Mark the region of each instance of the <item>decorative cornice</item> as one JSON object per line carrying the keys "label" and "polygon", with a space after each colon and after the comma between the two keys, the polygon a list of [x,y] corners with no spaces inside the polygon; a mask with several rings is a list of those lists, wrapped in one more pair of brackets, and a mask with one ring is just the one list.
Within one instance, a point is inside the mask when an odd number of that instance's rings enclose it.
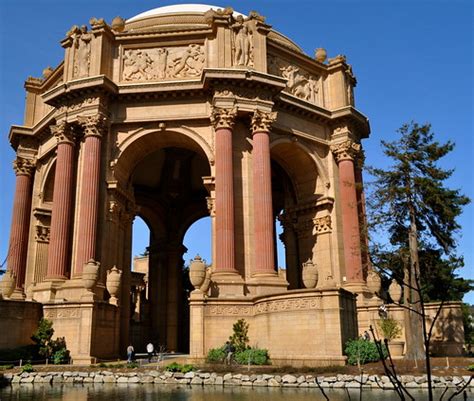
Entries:
{"label": "decorative cornice", "polygon": [[337,163],[338,163],[344,160],[355,160],[358,155],[360,154],[361,146],[360,144],[355,142],[351,140],[347,140],[337,144],[331,145],[331,150],[333,153]]}
{"label": "decorative cornice", "polygon": [[13,166],[15,173],[17,176],[21,175],[25,175],[30,176],[33,174],[35,167],[36,164],[34,160],[20,157],[17,157],[13,162]]}
{"label": "decorative cornice", "polygon": [[212,112],[210,118],[211,123],[214,127],[215,130],[221,129],[223,128],[232,129],[233,125],[234,125],[237,114],[237,108],[228,109],[222,108],[213,107]]}
{"label": "decorative cornice", "polygon": [[277,112],[264,112],[258,109],[254,113],[251,120],[251,129],[253,134],[260,132],[264,132],[269,133],[271,128],[272,123],[276,120],[277,116]]}
{"label": "decorative cornice", "polygon": [[56,137],[58,145],[62,143],[66,143],[74,145],[75,143],[74,138],[74,134],[71,126],[65,121],[60,121],[56,125],[52,125],[51,124],[50,129],[53,135]]}
{"label": "decorative cornice", "polygon": [[101,138],[104,130],[106,127],[107,122],[107,118],[103,113],[99,113],[94,115],[88,116],[78,116],[78,122],[80,126],[84,129],[84,136],[86,137],[93,136]]}

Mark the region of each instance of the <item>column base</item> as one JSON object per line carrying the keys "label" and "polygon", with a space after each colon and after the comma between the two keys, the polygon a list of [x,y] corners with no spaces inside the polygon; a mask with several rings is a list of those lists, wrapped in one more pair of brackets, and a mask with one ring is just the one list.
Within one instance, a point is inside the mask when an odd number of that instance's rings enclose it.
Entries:
{"label": "column base", "polygon": [[15,289],[9,298],[11,300],[25,300],[26,297],[24,292],[23,289],[17,289],[19,288]]}
{"label": "column base", "polygon": [[240,297],[244,296],[244,286],[245,282],[238,272],[225,272],[213,271],[211,278],[211,297],[227,298],[231,298]]}
{"label": "column base", "polygon": [[251,278],[246,280],[246,285],[251,296],[269,295],[270,294],[286,291],[289,284],[283,277],[281,277],[276,273],[260,273],[254,274]]}

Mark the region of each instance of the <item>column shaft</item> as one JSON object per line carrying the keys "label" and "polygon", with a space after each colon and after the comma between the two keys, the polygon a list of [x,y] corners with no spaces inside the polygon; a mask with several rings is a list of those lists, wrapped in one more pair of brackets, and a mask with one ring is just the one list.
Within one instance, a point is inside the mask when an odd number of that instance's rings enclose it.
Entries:
{"label": "column shaft", "polygon": [[25,159],[18,158],[14,164],[17,175],[11,227],[10,240],[7,264],[9,270],[15,274],[16,278],[16,282],[15,289],[23,292],[25,280],[27,254],[28,248],[28,236],[30,223],[32,192],[32,174],[33,166],[31,162]]}
{"label": "column shaft", "polygon": [[75,274],[80,275],[82,272],[83,266],[88,260],[96,258],[97,227],[99,195],[100,161],[101,138],[96,135],[86,135],[83,148],[83,171],[81,183],[81,191],[79,203],[79,210],[78,229],[76,241],[77,245],[77,252],[75,264]]}
{"label": "column shaft", "polygon": [[232,130],[229,128],[220,128],[216,130],[216,159],[215,202],[216,224],[216,270],[222,272],[226,271],[235,272],[234,226],[234,201],[233,176]]}
{"label": "column shaft", "polygon": [[356,185],[354,171],[354,162],[350,159],[344,159],[339,162],[339,180],[341,204],[343,224],[344,253],[346,269],[347,282],[363,282],[363,274],[361,260],[361,243],[357,200]]}
{"label": "column shaft", "polygon": [[70,140],[62,140],[58,145],[55,172],[53,199],[53,207],[51,219],[50,240],[48,255],[48,266],[46,279],[66,279],[68,275],[68,265],[70,250],[72,203],[73,183],[74,143]]}
{"label": "column shaft", "polygon": [[254,273],[258,274],[265,273],[275,274],[274,257],[274,228],[272,204],[271,170],[269,140],[269,136],[267,132],[254,132],[253,137],[253,183],[254,189],[253,193],[254,199],[254,233],[255,255],[255,268]]}

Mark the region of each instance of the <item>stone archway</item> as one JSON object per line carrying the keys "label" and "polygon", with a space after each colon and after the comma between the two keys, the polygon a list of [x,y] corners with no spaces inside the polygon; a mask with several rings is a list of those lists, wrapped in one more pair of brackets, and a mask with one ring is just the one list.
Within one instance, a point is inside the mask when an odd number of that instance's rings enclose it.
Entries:
{"label": "stone archway", "polygon": [[211,168],[207,158],[197,143],[188,136],[176,132],[163,134],[162,132],[136,136],[135,140],[127,145],[125,151],[119,158],[118,168],[122,168],[120,162],[126,161],[129,167],[133,166],[127,178],[127,187],[134,200],[136,213],[146,221],[150,229],[147,313],[140,332],[148,338],[138,341],[142,348],[149,340],[171,351],[187,352],[189,348],[189,309],[187,299],[188,282],[184,272],[183,254],[187,251],[182,242],[186,231],[194,221],[209,214],[207,203],[208,191],[204,185],[204,177],[210,176]]}

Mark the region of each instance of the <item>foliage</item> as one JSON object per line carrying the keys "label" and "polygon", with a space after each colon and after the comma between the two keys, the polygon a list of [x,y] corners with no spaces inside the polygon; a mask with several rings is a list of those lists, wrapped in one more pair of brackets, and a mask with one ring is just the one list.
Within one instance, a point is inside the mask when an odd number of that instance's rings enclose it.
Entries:
{"label": "foliage", "polygon": [[474,371],[474,364],[472,364],[468,366],[467,369],[469,371]]}
{"label": "foliage", "polygon": [[248,335],[249,324],[244,319],[240,319],[235,323],[233,325],[233,335],[229,337],[229,341],[233,344],[237,353],[243,351],[247,349],[249,340]]}
{"label": "foliage", "polygon": [[[128,369],[133,369],[139,367],[138,363],[136,362],[130,362],[132,363],[127,363],[126,366]],[[122,368],[123,366],[123,364],[117,364],[113,366],[116,368]]]}
{"label": "foliage", "polygon": [[[375,362],[380,359],[378,351],[376,346],[374,342],[361,339],[355,339],[353,340],[349,340],[346,344],[344,352],[348,357],[348,362],[350,365],[365,364],[371,362]],[[385,359],[389,355],[384,345],[383,347],[383,354]]]}
{"label": "foliage", "polygon": [[383,335],[383,337],[389,341],[399,337],[402,333],[400,324],[394,319],[390,317],[386,317],[388,318],[383,318],[378,321],[378,325]]}
{"label": "foliage", "polygon": [[265,365],[269,363],[269,355],[267,349],[253,348],[248,348],[243,351],[237,352],[234,357],[237,363],[243,365],[247,364],[254,365]]}
{"label": "foliage", "polygon": [[35,370],[32,365],[28,363],[28,364],[23,365],[21,368],[21,372],[24,373],[30,373],[35,371]]}
{"label": "foliage", "polygon": [[30,345],[9,349],[0,350],[0,360],[4,361],[8,361],[31,360],[39,359],[38,350],[38,346],[35,344],[30,344]]}
{"label": "foliage", "polygon": [[473,346],[474,344],[474,320],[472,314],[471,316],[470,306],[467,304],[463,303],[461,307],[462,308],[462,312],[464,329],[465,343],[469,346]]}
{"label": "foliage", "polygon": [[0,371],[9,370],[9,369],[13,369],[14,365],[8,364],[6,365],[0,365]]}
{"label": "foliage", "polygon": [[223,361],[226,356],[226,355],[224,350],[222,346],[221,348],[214,348],[209,350],[207,355],[206,360],[209,363],[218,363]]}
{"label": "foliage", "polygon": [[39,354],[47,359],[52,358],[53,364],[67,364],[69,361],[69,352],[67,349],[65,339],[64,337],[60,337],[55,340],[51,339],[54,333],[53,323],[47,319],[41,318],[37,329],[31,338],[36,343],[39,348]]}
{"label": "foliage", "polygon": [[189,364],[180,364],[178,363],[174,362],[166,366],[165,370],[171,372],[177,372],[186,373],[195,370],[195,368],[193,365]]}

